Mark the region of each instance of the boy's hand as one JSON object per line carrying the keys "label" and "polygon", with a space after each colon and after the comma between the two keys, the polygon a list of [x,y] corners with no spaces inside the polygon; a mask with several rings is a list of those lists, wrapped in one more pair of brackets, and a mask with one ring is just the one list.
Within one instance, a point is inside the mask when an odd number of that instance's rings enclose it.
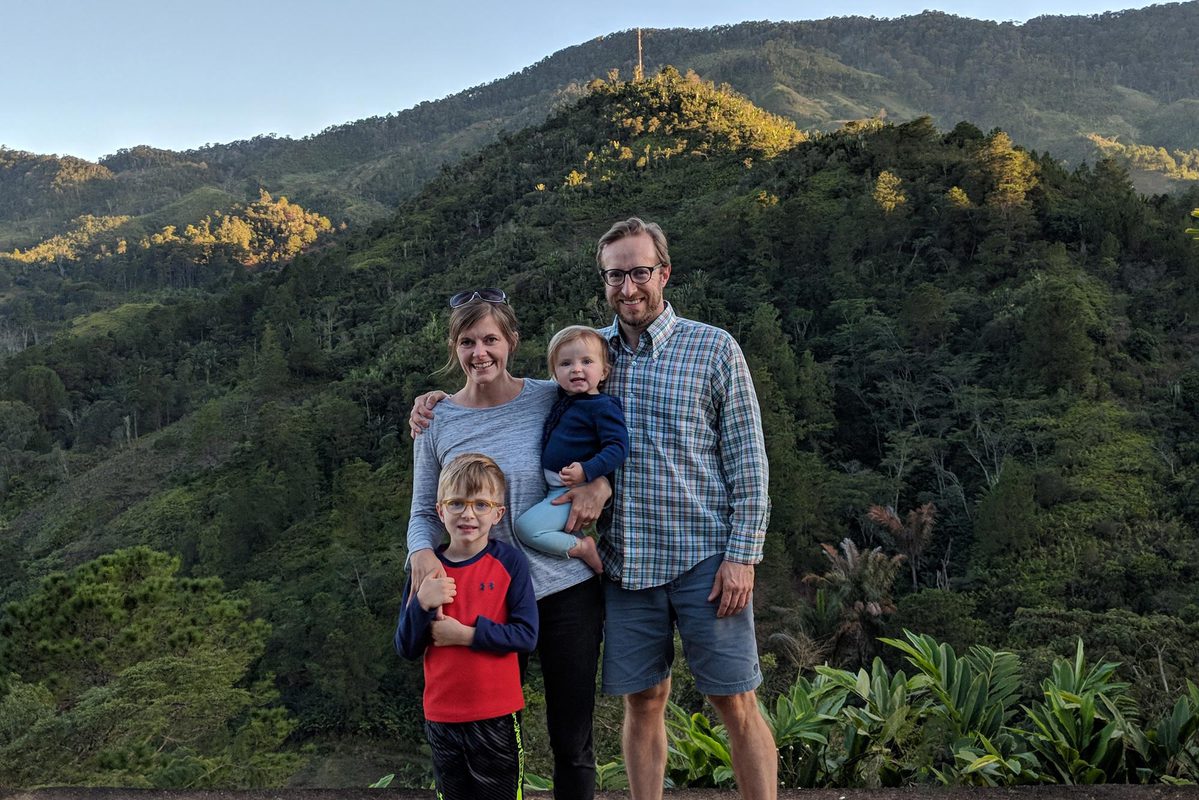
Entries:
{"label": "boy's hand", "polygon": [[444,576],[438,577],[430,577],[424,580],[417,592],[417,598],[423,610],[430,611],[447,603],[452,603],[456,593],[455,578]]}
{"label": "boy's hand", "polygon": [[466,626],[458,620],[452,617],[444,617],[431,623],[431,629],[434,646],[468,646],[472,644],[475,631],[474,627]]}
{"label": "boy's hand", "polygon": [[579,462],[574,462],[569,465],[561,469],[558,473],[565,486],[572,488],[587,481],[584,469]]}
{"label": "boy's hand", "polygon": [[436,390],[424,394],[416,398],[411,411],[409,421],[411,438],[415,439],[429,426],[434,415],[433,407],[448,395],[442,391]]}

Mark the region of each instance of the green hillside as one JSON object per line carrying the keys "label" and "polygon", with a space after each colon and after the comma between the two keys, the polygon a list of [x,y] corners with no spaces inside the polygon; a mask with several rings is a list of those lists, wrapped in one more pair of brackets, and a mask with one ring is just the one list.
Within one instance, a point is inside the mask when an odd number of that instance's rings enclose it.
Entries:
{"label": "green hillside", "polygon": [[[54,271],[3,260],[5,356],[0,364],[0,599],[9,601],[0,628],[0,707],[17,725],[0,725],[0,784],[111,782],[128,785],[263,785],[295,770],[297,747],[316,746],[301,781],[372,782],[363,765],[395,764],[403,781],[420,783],[419,669],[390,655],[390,635],[402,580],[411,455],[405,417],[415,393],[457,379],[432,377],[444,360],[445,297],[462,287],[500,285],[513,297],[524,339],[513,372],[540,376],[547,337],[566,323],[607,321],[593,261],[594,241],[616,217],[637,213],[665,225],[675,265],[668,297],[682,314],[726,327],[743,343],[764,412],[774,513],[758,584],[759,632],[772,692],[821,659],[857,669],[881,649],[874,636],[910,627],[962,648],[978,642],[1019,652],[1028,668],[1020,696],[1030,702],[1053,654],[1070,655],[1081,631],[1092,654],[1123,663],[1125,677],[1153,675],[1130,691],[1148,716],[1168,706],[1199,663],[1199,555],[1192,546],[1199,521],[1199,362],[1194,358],[1199,301],[1199,249],[1182,232],[1199,195],[1142,199],[1113,160],[1071,170],[964,122],[946,132],[924,117],[899,125],[870,121],[811,135],[696,77],[669,70],[645,82],[596,81],[582,98],[540,125],[513,133],[444,170],[388,219],[349,232],[277,270],[249,273],[223,251],[185,242],[63,262]],[[197,683],[225,715],[208,722],[145,710],[128,729],[97,727],[146,685],[173,680]],[[107,607],[113,586],[151,580],[146,609],[92,628],[51,611],[56,590]],[[214,640],[154,620],[199,578],[208,612],[234,627]],[[126,637],[143,644],[126,660],[95,654],[100,669],[76,671],[69,658]],[[528,748],[535,773],[549,773],[533,678]],[[616,705],[601,710],[600,762],[616,757]],[[171,554],[179,564],[140,552],[92,560],[137,545]],[[74,749],[60,747],[71,730],[91,736]],[[206,671],[179,672],[189,652]],[[677,699],[691,707],[697,699],[682,681]],[[46,574],[77,569],[45,586]],[[261,619],[245,630],[230,620]]]}

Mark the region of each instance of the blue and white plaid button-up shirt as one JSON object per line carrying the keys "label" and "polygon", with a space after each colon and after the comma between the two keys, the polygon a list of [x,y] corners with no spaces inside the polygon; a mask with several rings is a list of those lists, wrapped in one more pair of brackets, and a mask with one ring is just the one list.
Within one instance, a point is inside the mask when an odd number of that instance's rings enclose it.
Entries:
{"label": "blue and white plaid button-up shirt", "polygon": [[621,399],[629,432],[630,454],[616,476],[612,509],[600,520],[600,551],[606,572],[632,591],[666,584],[706,558],[722,553],[728,561],[754,565],[761,560],[769,514],[768,471],[759,407],[744,355],[733,337],[722,329],[676,316],[670,304],[642,335],[634,352],[621,337],[618,319],[600,331],[608,342],[612,367],[605,391]]}

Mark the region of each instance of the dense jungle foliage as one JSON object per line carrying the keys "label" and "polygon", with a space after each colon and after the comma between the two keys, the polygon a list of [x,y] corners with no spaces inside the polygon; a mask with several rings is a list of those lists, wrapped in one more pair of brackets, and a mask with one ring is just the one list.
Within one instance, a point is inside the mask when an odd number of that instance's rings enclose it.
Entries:
{"label": "dense jungle foliage", "polygon": [[[1071,725],[1088,690],[1087,727],[1106,744],[1071,781],[1194,777],[1149,752],[1163,714],[1182,702],[1180,758],[1193,758],[1199,642],[1199,363],[1194,355],[1199,304],[1199,247],[1184,232],[1199,195],[1141,197],[1115,161],[1071,169],[966,122],[944,131],[924,117],[897,126],[874,120],[812,135],[695,76],[669,69],[644,82],[596,81],[576,104],[445,169],[388,220],[340,234],[279,268],[248,270],[232,258],[193,259],[184,245],[50,264],[0,258],[4,355],[0,370],[0,702],[0,783],[110,783],[162,786],[365,783],[389,771],[408,783],[424,780],[418,667],[392,656],[390,641],[403,573],[411,453],[405,417],[416,393],[460,380],[433,374],[445,361],[446,296],[465,287],[501,286],[513,297],[524,337],[512,371],[540,377],[547,337],[565,324],[609,321],[594,265],[594,242],[613,220],[633,213],[661,222],[670,236],[674,270],[667,297],[683,315],[729,328],[744,346],[762,406],[771,470],[772,523],[756,596],[768,702],[816,703],[830,760],[865,742],[853,766],[825,761],[811,782],[1067,780],[1055,764],[1054,714]],[[959,653],[1004,653],[1000,709],[966,722],[931,680],[898,675],[912,653],[880,642],[906,628],[934,637]],[[891,744],[870,738],[871,701],[906,708],[887,735],[910,748],[890,766]],[[527,724],[532,771],[549,773],[535,669]],[[1053,661],[1074,656],[1080,634],[1103,676],[1075,686]],[[606,700],[596,724],[602,764],[616,759],[619,706]],[[132,713],[129,701],[158,687],[210,699],[202,710],[164,700]],[[702,726],[695,689],[678,676],[679,726]],[[957,732],[937,746],[915,739],[934,722]],[[1136,726],[1114,736],[1117,711]],[[169,278],[186,262],[190,280]]]}
{"label": "dense jungle foliage", "polygon": [[[806,130],[832,131],[848,120],[880,116],[903,123],[927,114],[942,129],[966,118],[985,130],[999,125],[1027,148],[1051,152],[1073,164],[1107,153],[1125,161],[1143,190],[1163,191],[1175,180],[1194,180],[1193,169],[1177,157],[1199,148],[1194,131],[1199,128],[1199,69],[1190,32],[1199,24],[1199,2],[1186,2],[1092,16],[1044,16],[1019,25],[975,20],[934,12],[893,19],[846,17],[797,22],[750,22],[707,29],[646,29],[643,38],[647,74],[669,63],[730,85],[762,108],[784,116]],[[268,134],[176,153],[140,143],[93,162],[0,149],[0,250],[27,249],[73,230],[79,217],[128,217],[151,233],[171,224],[180,230],[236,202],[252,202],[264,188],[340,223],[360,224],[390,216],[396,204],[414,195],[440,168],[509,132],[542,122],[554,110],[579,98],[588,82],[617,70],[626,78],[634,76],[637,54],[635,32],[625,31],[566,48],[510,76],[396,113],[340,124],[298,140]],[[1094,135],[1131,149],[1099,148]]]}

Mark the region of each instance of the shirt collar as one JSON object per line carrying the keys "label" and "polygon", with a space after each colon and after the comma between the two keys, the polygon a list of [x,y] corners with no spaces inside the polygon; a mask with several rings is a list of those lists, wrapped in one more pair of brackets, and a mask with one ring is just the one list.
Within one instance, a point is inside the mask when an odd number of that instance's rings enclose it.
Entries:
{"label": "shirt collar", "polygon": [[[678,318],[669,302],[664,301],[664,310],[641,335],[636,352],[642,349],[645,338],[649,337],[651,357],[657,358],[676,326]],[[609,342],[612,347],[618,350],[627,346],[624,342],[619,317],[615,316],[613,320]]]}

